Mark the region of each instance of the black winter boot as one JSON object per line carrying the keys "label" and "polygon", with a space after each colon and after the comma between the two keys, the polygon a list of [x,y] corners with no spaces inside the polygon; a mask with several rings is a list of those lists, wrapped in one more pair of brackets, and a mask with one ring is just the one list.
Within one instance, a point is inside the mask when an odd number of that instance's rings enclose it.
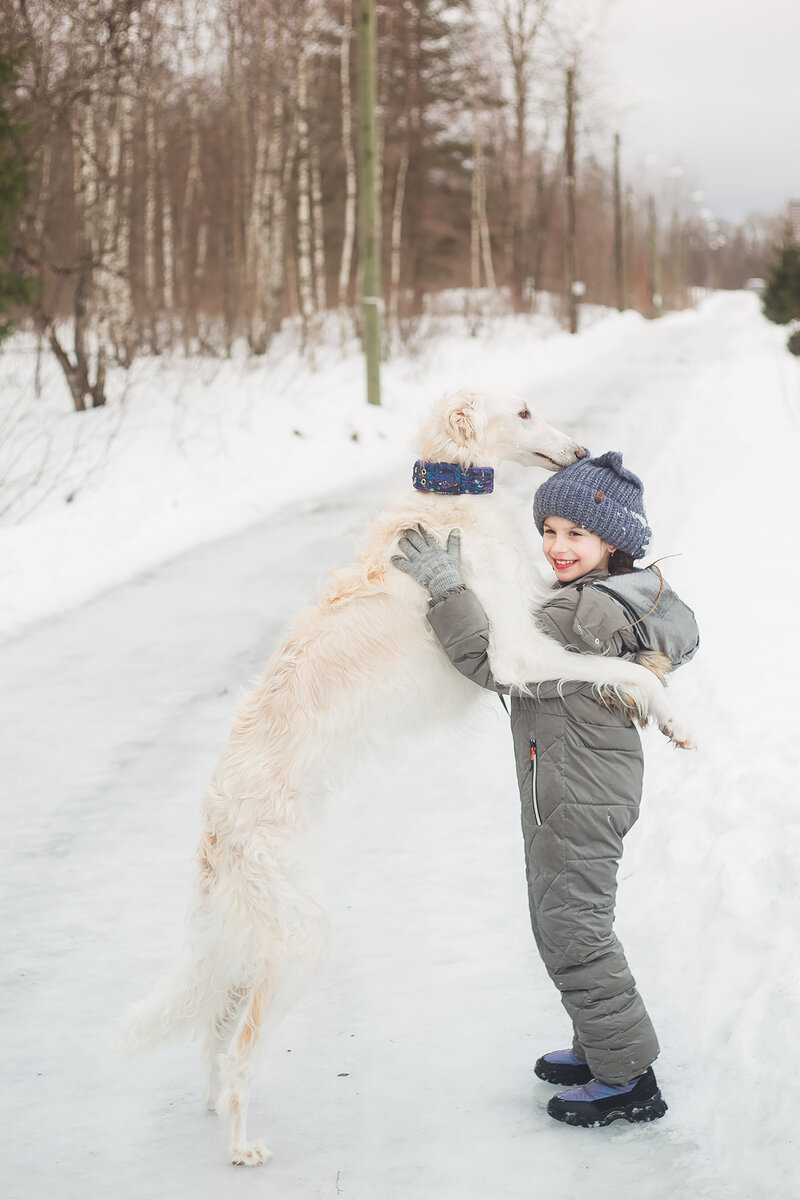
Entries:
{"label": "black winter boot", "polygon": [[555,1119],[571,1125],[584,1127],[605,1126],[617,1119],[624,1119],[632,1123],[652,1121],[663,1116],[668,1108],[661,1095],[651,1066],[646,1072],[626,1085],[607,1085],[593,1079],[587,1084],[569,1089],[552,1097],[547,1106],[548,1114]]}

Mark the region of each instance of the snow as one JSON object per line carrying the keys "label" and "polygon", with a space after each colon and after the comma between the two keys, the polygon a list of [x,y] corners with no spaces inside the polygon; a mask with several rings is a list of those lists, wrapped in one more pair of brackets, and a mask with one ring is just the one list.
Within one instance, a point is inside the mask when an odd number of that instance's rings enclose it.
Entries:
{"label": "snow", "polygon": [[[550,317],[485,321],[480,336],[465,339],[462,320],[432,316],[425,319],[425,329],[456,330],[420,343],[416,353],[390,361],[383,373],[383,405],[379,410],[364,403],[363,361],[351,342],[340,348],[332,336],[315,351],[313,365],[299,354],[288,333],[275,341],[264,359],[247,358],[241,350],[230,359],[140,358],[129,373],[111,373],[108,407],[81,414],[73,413],[66,386],[55,359],[45,357],[38,369],[33,339],[19,335],[0,356],[0,581],[6,584],[0,602],[0,636],[84,600],[187,549],[229,534],[282,507],[341,488],[407,459],[417,420],[433,398],[465,379],[474,386],[510,387],[505,380],[518,375],[520,340],[562,341]],[[505,370],[489,356],[508,349],[515,362]]]}
{"label": "snow", "polygon": [[[14,440],[34,430],[32,411],[49,422],[53,461],[29,496],[39,507],[0,529],[5,642],[0,648],[3,808],[0,880],[6,963],[2,993],[3,1193],[8,1199],[247,1195],[412,1200],[543,1195],[741,1200],[799,1194],[794,1053],[798,1005],[797,644],[790,607],[800,579],[795,523],[800,376],[780,330],[763,322],[752,294],[715,295],[698,309],[649,323],[632,313],[609,315],[572,340],[547,322],[503,317],[468,339],[450,327],[386,370],[386,410],[365,409],[360,361],[352,353],[320,349],[313,374],[285,346],[265,363],[144,362],[108,411],[71,417],[56,375],[43,363],[41,401],[27,399],[34,354],[21,337],[0,361]],[[663,1045],[656,1069],[670,1112],[655,1124],[579,1131],[556,1124],[543,1111],[551,1090],[531,1074],[538,1053],[567,1044],[567,1022],[530,938],[508,721],[496,700],[482,697],[469,716],[392,747],[391,764],[374,758],[327,806],[321,843],[336,934],[330,970],[277,1031],[255,1083],[250,1126],[276,1153],[268,1167],[235,1171],[225,1163],[223,1129],[202,1108],[202,1081],[192,1045],[129,1063],[107,1048],[121,1009],[170,967],[180,942],[201,790],[226,733],[238,686],[258,673],[290,614],[311,595],[330,564],[348,560],[352,539],[408,472],[408,449],[419,409],[440,391],[466,381],[514,389],[594,450],[617,447],[646,482],[648,513],[667,578],[699,615],[702,650],[672,683],[701,747],[682,755],[648,731],[645,803],[622,862],[617,926]],[[525,507],[541,474],[517,470],[506,480]]]}

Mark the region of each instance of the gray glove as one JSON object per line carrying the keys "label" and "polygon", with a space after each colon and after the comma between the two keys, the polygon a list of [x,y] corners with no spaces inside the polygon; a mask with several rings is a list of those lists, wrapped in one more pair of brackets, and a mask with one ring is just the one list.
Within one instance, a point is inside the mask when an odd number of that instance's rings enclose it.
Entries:
{"label": "gray glove", "polygon": [[429,590],[431,597],[435,599],[450,590],[462,585],[460,565],[460,530],[454,529],[449,534],[446,547],[442,548],[435,536],[421,526],[414,529],[404,529],[397,546],[404,556],[395,556],[390,560],[396,568],[406,573]]}

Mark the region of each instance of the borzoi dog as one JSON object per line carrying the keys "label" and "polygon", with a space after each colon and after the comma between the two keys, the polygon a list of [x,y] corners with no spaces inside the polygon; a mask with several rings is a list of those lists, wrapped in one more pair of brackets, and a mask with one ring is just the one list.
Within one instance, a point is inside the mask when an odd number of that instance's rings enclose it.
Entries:
{"label": "borzoi dog", "polygon": [[[443,495],[408,489],[370,527],[358,562],[334,574],[317,605],[299,614],[256,685],[244,697],[204,800],[197,897],[192,910],[183,961],[175,976],[126,1013],[119,1045],[132,1051],[193,1035],[203,1036],[208,1067],[208,1103],[229,1119],[231,1162],[257,1165],[271,1156],[262,1141],[247,1139],[246,1123],[249,1088],[259,1047],[309,982],[326,941],[327,920],[309,860],[308,835],[317,768],[341,759],[342,749],[384,728],[425,720],[474,696],[474,686],[452,668],[425,620],[427,596],[419,586],[390,564],[402,529],[421,522],[443,540],[454,527],[461,528],[463,574],[491,619],[490,661],[496,680],[513,685],[556,679],[588,681],[629,697],[642,721],[650,717],[679,745],[688,741],[671,716],[664,689],[654,674],[630,661],[569,653],[539,631],[531,617],[541,588],[521,548],[521,541],[497,493]],[[503,459],[554,470],[572,463],[585,452],[575,441],[545,423],[520,398],[507,394],[461,392],[437,404],[422,431],[420,456],[423,460],[494,469]]]}

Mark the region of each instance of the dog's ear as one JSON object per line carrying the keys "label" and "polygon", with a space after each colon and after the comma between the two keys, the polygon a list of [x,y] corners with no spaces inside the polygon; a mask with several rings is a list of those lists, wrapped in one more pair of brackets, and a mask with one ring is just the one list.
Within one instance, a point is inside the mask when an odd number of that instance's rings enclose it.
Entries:
{"label": "dog's ear", "polygon": [[447,416],[448,429],[454,441],[461,447],[465,447],[473,443],[479,438],[483,425],[482,415],[473,401],[460,395],[449,410]]}

